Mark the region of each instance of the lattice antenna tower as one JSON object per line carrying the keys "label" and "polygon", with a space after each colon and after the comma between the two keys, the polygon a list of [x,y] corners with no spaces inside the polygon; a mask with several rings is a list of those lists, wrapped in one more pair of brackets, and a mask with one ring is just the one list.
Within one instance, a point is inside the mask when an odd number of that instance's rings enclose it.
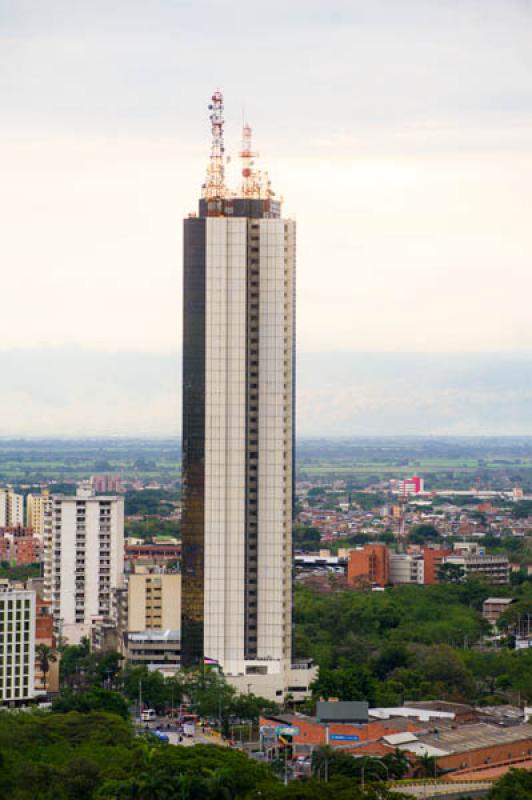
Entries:
{"label": "lattice antenna tower", "polygon": [[223,114],[224,110],[223,95],[219,89],[213,93],[209,106],[212,138],[211,143],[211,150],[205,182],[203,186],[203,198],[209,200],[224,199],[227,195],[227,190],[225,184],[225,178],[224,163],[225,157],[224,134],[224,119]]}
{"label": "lattice antenna tower", "polygon": [[259,175],[255,167],[255,161],[254,159],[258,157],[258,153],[253,151],[252,146],[252,127],[247,123],[243,124],[242,141],[242,148],[239,154],[242,160],[242,182],[241,191],[243,197],[255,198],[260,197],[260,192]]}
{"label": "lattice antenna tower", "polygon": [[252,127],[247,123],[243,124],[242,143],[242,148],[239,154],[242,160],[242,179],[241,192],[243,197],[264,199],[272,197],[271,183],[267,172],[256,169],[255,159],[260,155],[252,149]]}

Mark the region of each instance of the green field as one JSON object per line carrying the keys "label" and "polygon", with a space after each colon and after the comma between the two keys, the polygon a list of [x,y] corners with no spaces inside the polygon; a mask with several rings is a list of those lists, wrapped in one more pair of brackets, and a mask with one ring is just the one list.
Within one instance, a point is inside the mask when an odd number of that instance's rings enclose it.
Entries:
{"label": "green field", "polygon": [[[383,480],[419,473],[425,478],[427,488],[467,489],[474,484],[487,489],[509,489],[516,485],[532,492],[532,439],[474,439],[460,438],[407,439],[390,437],[385,439],[301,440],[297,442],[296,479],[322,481],[344,479],[358,488]],[[51,481],[70,484],[96,473],[119,473],[124,478],[170,485],[178,484],[180,480],[180,439],[110,439],[22,439],[16,440],[0,439],[0,485],[10,483],[24,487]]]}

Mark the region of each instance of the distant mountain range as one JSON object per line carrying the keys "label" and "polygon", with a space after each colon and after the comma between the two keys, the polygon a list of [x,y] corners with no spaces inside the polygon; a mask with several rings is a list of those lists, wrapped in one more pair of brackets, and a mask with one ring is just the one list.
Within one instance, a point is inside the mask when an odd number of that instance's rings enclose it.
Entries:
{"label": "distant mountain range", "polygon": [[[532,435],[532,354],[426,354],[331,352],[327,353],[301,353],[298,357],[297,387],[298,405],[297,431],[300,436],[459,435]],[[124,434],[144,436],[177,433],[180,429],[180,354],[112,353],[67,348],[59,349],[0,351],[0,435],[95,435]]]}

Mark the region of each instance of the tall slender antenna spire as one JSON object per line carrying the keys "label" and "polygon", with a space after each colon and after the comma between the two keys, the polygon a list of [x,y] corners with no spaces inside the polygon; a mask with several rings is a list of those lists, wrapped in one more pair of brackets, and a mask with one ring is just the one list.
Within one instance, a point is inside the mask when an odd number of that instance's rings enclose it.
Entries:
{"label": "tall slender antenna spire", "polygon": [[252,131],[251,126],[247,123],[243,123],[242,148],[239,154],[242,160],[242,185],[241,189],[243,197],[260,197],[260,188],[258,180],[258,174],[254,166],[254,160],[259,154],[252,151]]}
{"label": "tall slender antenna spire", "polygon": [[202,188],[202,195],[205,200],[216,200],[225,198],[227,193],[225,184],[224,165],[225,152],[223,128],[225,122],[223,116],[224,106],[222,93],[218,88],[213,94],[209,105],[212,137],[211,150],[207,171],[206,180]]}

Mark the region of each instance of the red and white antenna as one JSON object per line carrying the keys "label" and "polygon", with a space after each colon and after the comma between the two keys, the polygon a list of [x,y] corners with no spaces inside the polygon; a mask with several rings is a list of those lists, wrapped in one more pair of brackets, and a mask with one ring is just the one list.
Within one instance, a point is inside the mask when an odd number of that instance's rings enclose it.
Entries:
{"label": "red and white antenna", "polygon": [[261,199],[271,198],[273,195],[269,178],[268,173],[257,169],[255,164],[255,160],[259,154],[252,149],[252,128],[247,122],[243,127],[242,142],[242,149],[239,154],[242,160],[242,184],[241,191],[243,197]]}
{"label": "red and white antenna", "polygon": [[260,197],[260,188],[258,184],[258,174],[254,167],[254,160],[259,154],[252,150],[252,130],[250,124],[246,123],[243,125],[242,142],[242,149],[239,154],[242,160],[242,197]]}
{"label": "red and white antenna", "polygon": [[208,200],[221,199],[225,198],[227,193],[225,184],[224,165],[225,153],[223,129],[224,123],[223,113],[224,109],[223,98],[222,92],[218,89],[213,94],[209,105],[212,137],[211,148],[211,152],[207,170],[206,180],[203,186],[203,198]]}

